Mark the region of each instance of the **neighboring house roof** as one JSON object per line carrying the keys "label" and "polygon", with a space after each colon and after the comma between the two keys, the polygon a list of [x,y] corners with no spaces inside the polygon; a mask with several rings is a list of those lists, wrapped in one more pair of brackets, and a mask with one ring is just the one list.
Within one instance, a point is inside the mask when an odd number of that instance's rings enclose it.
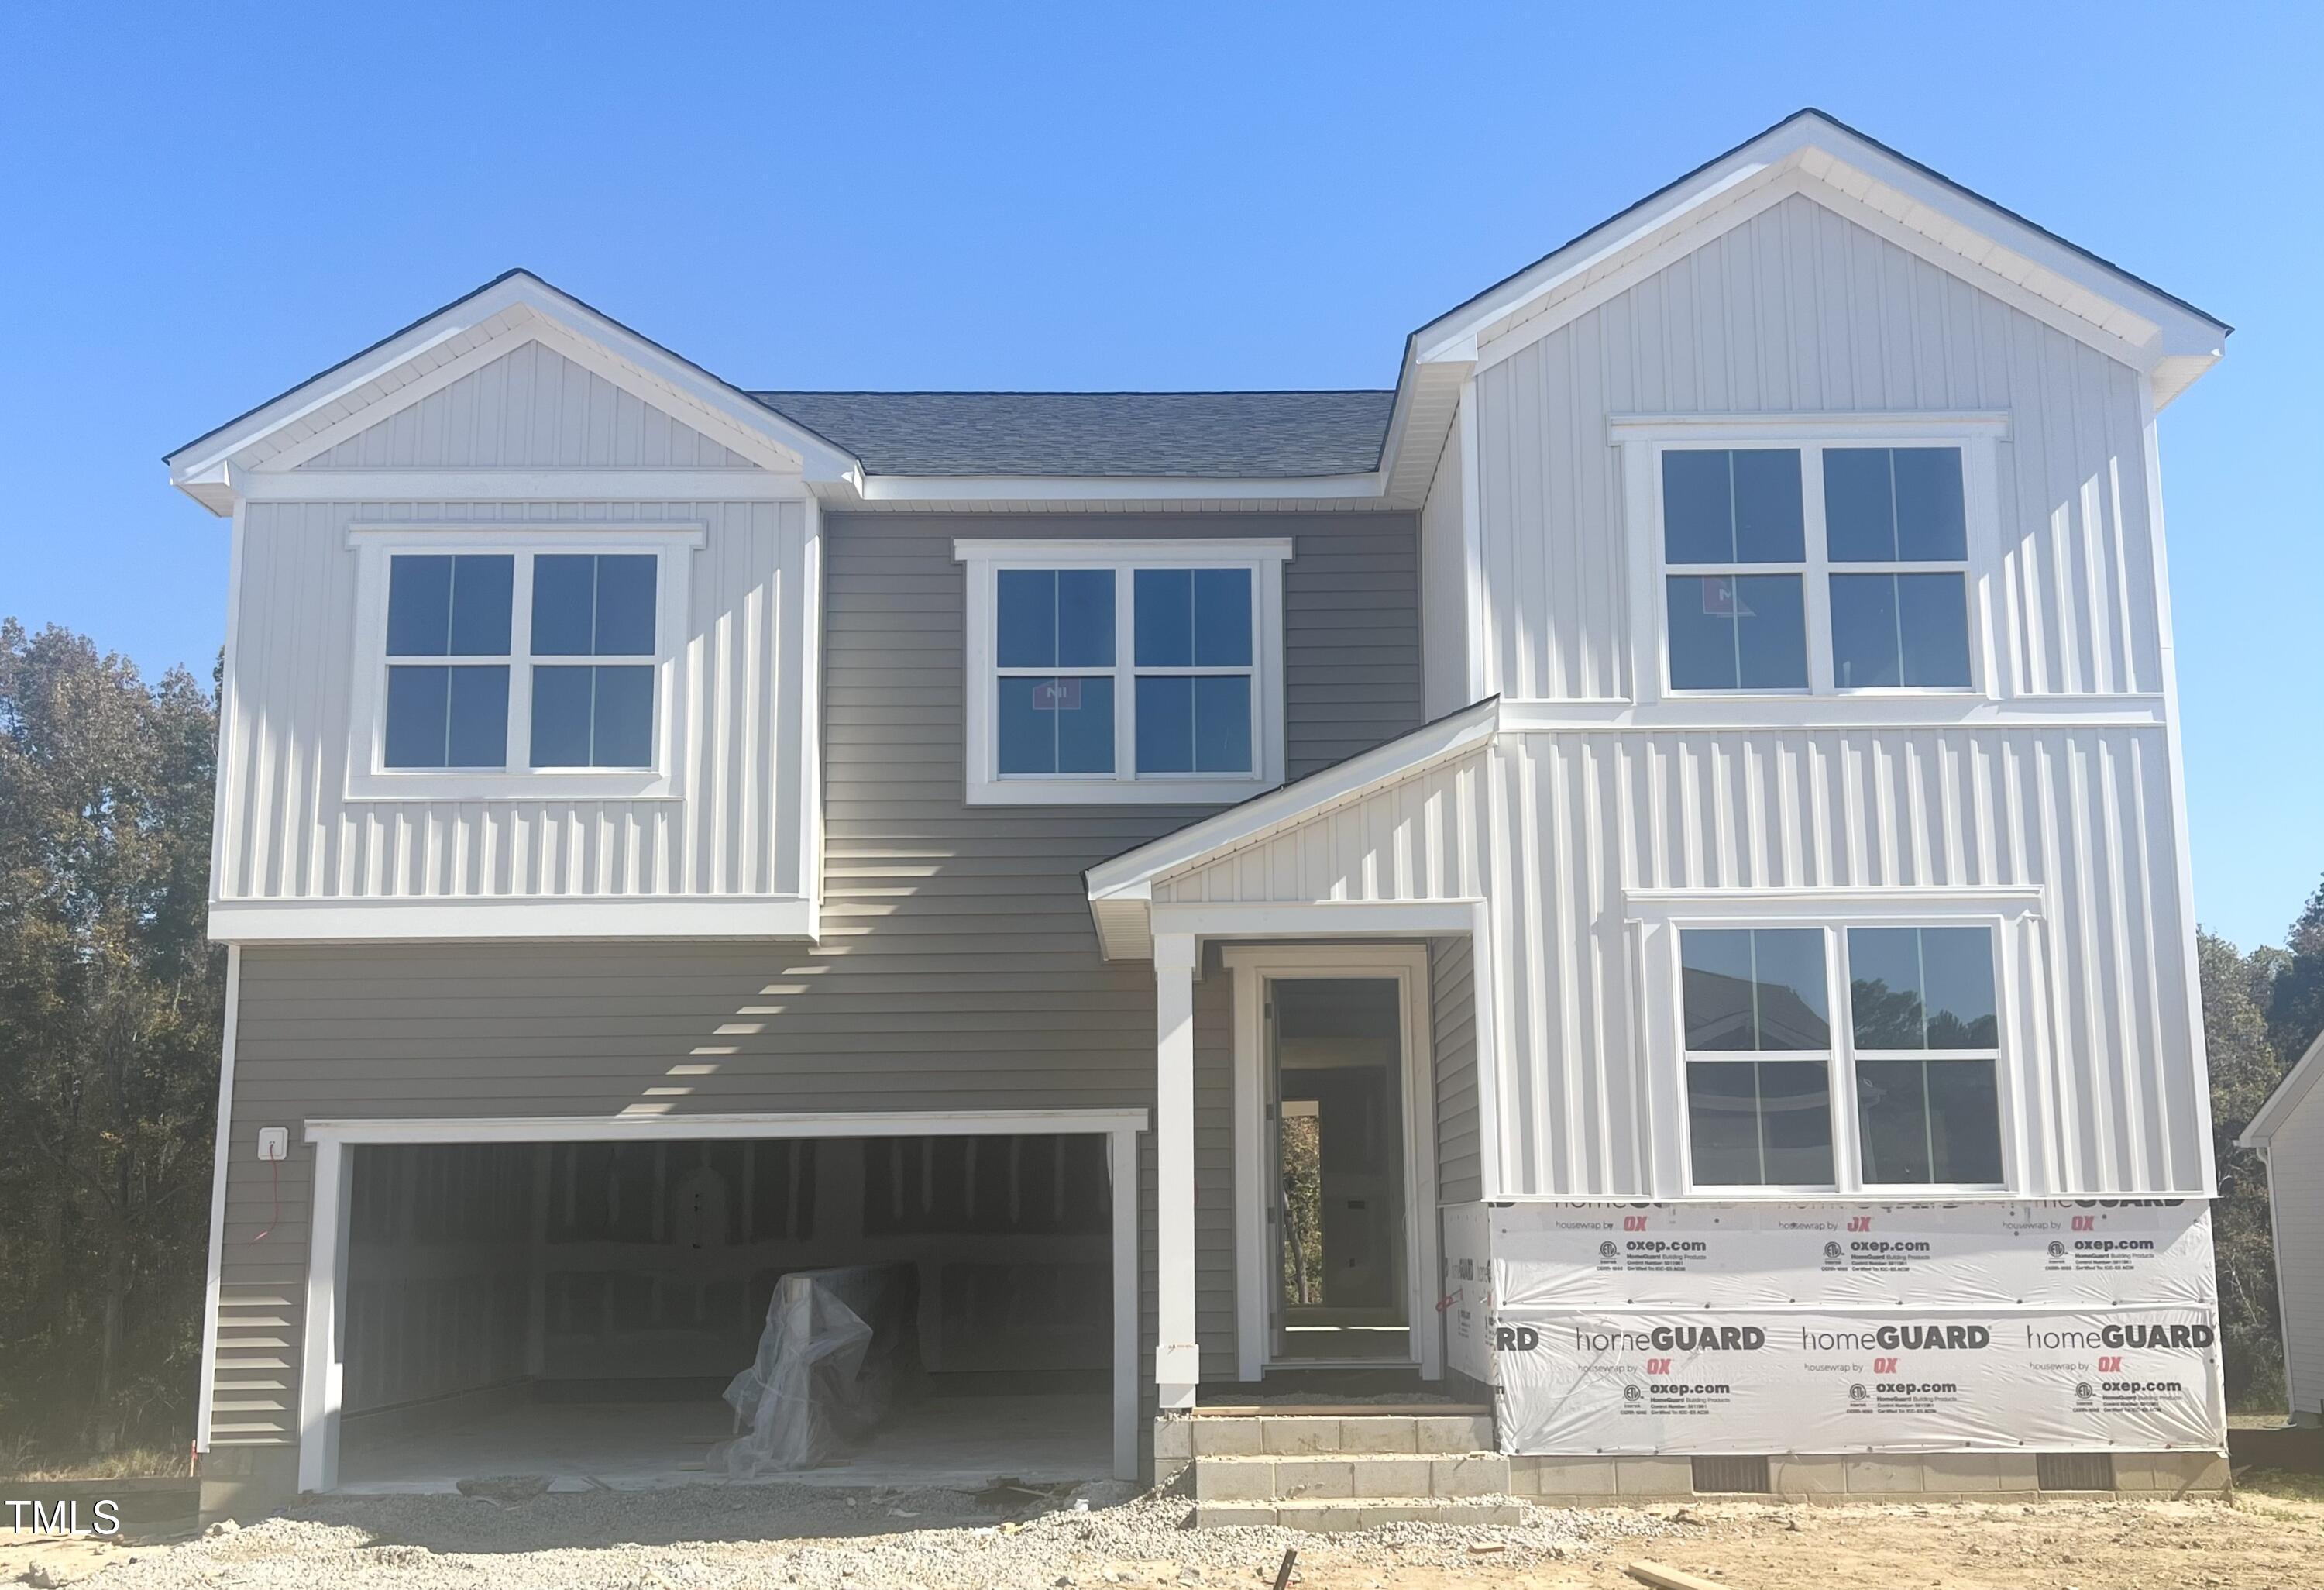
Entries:
{"label": "neighboring house roof", "polygon": [[1395,393],[1385,390],[1310,391],[1060,393],[1055,392],[754,392],[759,402],[852,453],[873,475],[981,476],[1286,478],[1364,474],[1378,467]]}
{"label": "neighboring house roof", "polygon": [[2324,1032],[2320,1034],[2290,1069],[2236,1140],[2238,1147],[2266,1149],[2278,1131],[2287,1123],[2300,1104],[2324,1077]]}

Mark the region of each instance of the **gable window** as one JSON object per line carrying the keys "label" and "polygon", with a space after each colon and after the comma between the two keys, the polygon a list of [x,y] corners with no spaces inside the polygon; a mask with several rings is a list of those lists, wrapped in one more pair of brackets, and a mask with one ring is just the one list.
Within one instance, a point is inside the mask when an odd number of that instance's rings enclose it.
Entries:
{"label": "gable window", "polygon": [[[2001,1040],[1991,926],[1883,926],[1683,927],[1679,931],[1680,990],[1690,1185],[1695,1188],[1859,1189],[1916,1187],[1987,1188],[2002,1187]],[[1835,1023],[1828,992],[1835,976],[1846,992],[1846,1012]]]}
{"label": "gable window", "polygon": [[665,712],[659,682],[684,621],[681,578],[664,567],[678,548],[698,543],[698,530],[607,529],[608,550],[580,550],[596,538],[570,526],[560,540],[529,527],[419,528],[358,525],[352,535],[364,558],[355,725],[359,745],[368,734],[369,753],[352,759],[349,795],[355,798],[533,793],[638,798],[667,793]]}
{"label": "gable window", "polygon": [[1803,435],[1819,421],[1616,421],[1618,435],[1638,448],[1640,496],[1652,501],[1636,523],[1651,536],[1639,573],[1653,572],[1654,611],[1638,608],[1640,624],[1660,621],[1662,687],[1672,694],[1963,692],[1978,689],[1978,620],[1971,559],[1986,479],[1982,437],[1998,432],[1998,420],[1969,415],[1949,421],[1849,423],[1828,438]]}
{"label": "gable window", "polygon": [[973,803],[1073,803],[1104,800],[1223,801],[1240,800],[1282,781],[1280,666],[1281,566],[1290,553],[1287,541],[1138,542],[956,542],[955,556],[968,565],[967,799]]}

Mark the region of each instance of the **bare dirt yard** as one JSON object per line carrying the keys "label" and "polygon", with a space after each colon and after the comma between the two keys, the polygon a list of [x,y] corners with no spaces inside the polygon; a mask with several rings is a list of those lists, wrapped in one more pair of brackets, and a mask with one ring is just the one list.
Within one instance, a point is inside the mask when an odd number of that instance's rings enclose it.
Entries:
{"label": "bare dirt yard", "polygon": [[107,1546],[0,1538],[0,1580],[117,1590],[308,1590],[350,1583],[378,1590],[715,1590],[730,1585],[807,1590],[1032,1590],[1271,1585],[1286,1548],[1297,1549],[1294,1582],[1305,1590],[1431,1590],[1497,1585],[1532,1590],[1636,1590],[1627,1567],[1644,1558],[1734,1590],[2266,1590],[2324,1584],[2324,1501],[2315,1483],[2261,1477],[2229,1503],[2174,1502],[1821,1508],[1702,1502],[1637,1510],[1534,1510],[1523,1526],[1484,1530],[1401,1524],[1358,1534],[1318,1536],[1267,1529],[1187,1531],[1182,1500],[1151,1496],[1117,1502],[1104,1492],[1026,1507],[1022,1497],[696,1486],[652,1493],[355,1499],[321,1502],[239,1530],[176,1544]]}

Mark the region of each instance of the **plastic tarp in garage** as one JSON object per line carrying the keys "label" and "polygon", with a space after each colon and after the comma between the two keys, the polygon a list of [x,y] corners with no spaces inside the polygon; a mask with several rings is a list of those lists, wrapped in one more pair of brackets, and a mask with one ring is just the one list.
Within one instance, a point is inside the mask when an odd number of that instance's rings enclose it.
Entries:
{"label": "plastic tarp in garage", "polygon": [[793,1272],[777,1282],[755,1362],[732,1381],[724,1396],[735,1411],[739,1435],[720,1451],[729,1475],[742,1479],[813,1468],[842,1459],[884,1419],[919,1369],[916,1345],[917,1276],[913,1265],[890,1263]]}

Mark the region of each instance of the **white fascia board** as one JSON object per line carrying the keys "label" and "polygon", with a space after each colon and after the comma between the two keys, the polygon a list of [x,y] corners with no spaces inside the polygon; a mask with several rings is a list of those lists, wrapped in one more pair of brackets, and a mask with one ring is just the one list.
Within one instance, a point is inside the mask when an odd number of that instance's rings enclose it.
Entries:
{"label": "white fascia board", "polygon": [[1384,475],[1377,471],[1354,475],[1289,477],[929,476],[873,476],[862,478],[856,493],[866,504],[1017,504],[1051,501],[1139,503],[1213,501],[1240,503],[1254,501],[1371,503],[1384,495]]}
{"label": "white fascia board", "polygon": [[798,896],[688,899],[594,896],[561,899],[212,900],[209,909],[209,937],[227,944],[404,940],[548,940],[652,938],[747,939],[815,939],[819,931],[814,902]]}
{"label": "white fascia board", "polygon": [[501,502],[532,499],[564,501],[677,503],[814,500],[798,477],[752,469],[531,469],[520,467],[452,469],[410,468],[300,470],[274,473],[235,473],[232,489],[248,502],[346,503],[409,502]]}
{"label": "white fascia board", "polygon": [[330,408],[390,369],[513,308],[527,308],[569,337],[601,347],[660,385],[798,458],[808,479],[839,479],[861,472],[861,463],[824,439],[528,273],[511,273],[165,458],[174,484],[199,497],[191,488],[216,481],[215,471],[266,436]]}
{"label": "white fascia board", "polygon": [[2320,1034],[2281,1081],[2236,1141],[2238,1147],[2265,1151],[2270,1147],[2273,1138],[2320,1079],[2324,1079],[2324,1034]]}
{"label": "white fascia board", "polygon": [[[1856,174],[1901,196],[1923,219],[1940,219],[1977,234],[2042,271],[2135,318],[2134,325],[2116,316],[2106,330],[2126,342],[2147,344],[2147,363],[2216,361],[2227,329],[2224,325],[1821,116],[1811,112],[1796,115],[1664,191],[1652,196],[1419,330],[1414,337],[1419,361],[1476,359],[1479,335],[1537,301],[1569,289],[1628,256],[1649,254],[1655,243],[1794,171],[1845,192]],[[1975,260],[1955,250],[1964,270],[1975,268]]]}
{"label": "white fascia board", "polygon": [[1437,760],[1462,753],[1489,739],[1497,730],[1499,704],[1498,697],[1472,705],[1382,745],[1205,818],[1093,867],[1084,875],[1091,901],[1148,898],[1152,879],[1222,848],[1245,843],[1270,829],[1353,796],[1369,786],[1407,775]]}

